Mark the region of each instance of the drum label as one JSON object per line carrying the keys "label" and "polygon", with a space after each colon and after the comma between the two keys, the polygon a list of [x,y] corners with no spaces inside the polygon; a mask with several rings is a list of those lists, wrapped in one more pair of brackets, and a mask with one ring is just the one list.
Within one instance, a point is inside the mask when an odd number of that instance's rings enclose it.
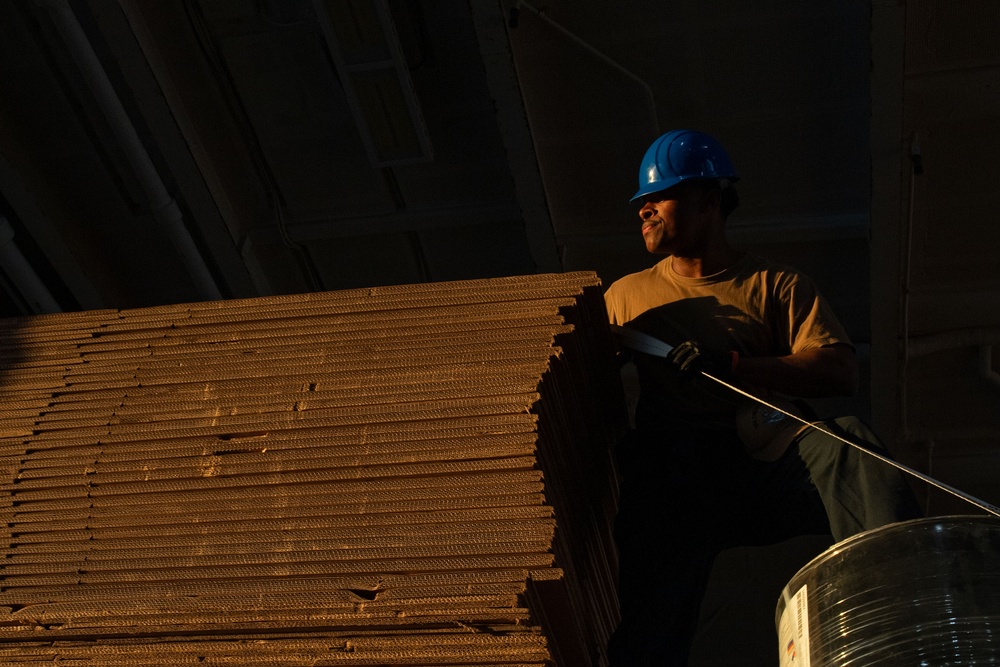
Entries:
{"label": "drum label", "polygon": [[791,597],[786,599],[786,605],[779,620],[778,633],[780,667],[810,667],[809,652],[808,601],[807,586],[803,585]]}

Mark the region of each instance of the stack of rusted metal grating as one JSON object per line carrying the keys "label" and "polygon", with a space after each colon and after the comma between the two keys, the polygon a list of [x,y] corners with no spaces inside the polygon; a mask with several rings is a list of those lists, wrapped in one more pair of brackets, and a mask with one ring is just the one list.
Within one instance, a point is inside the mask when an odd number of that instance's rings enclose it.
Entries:
{"label": "stack of rusted metal grating", "polygon": [[6,552],[0,567],[0,663],[11,666],[45,663],[136,667],[148,665],[431,665],[578,666],[603,664],[601,651],[615,621],[614,559],[610,530],[615,495],[610,450],[626,420],[598,278],[593,273],[567,273],[19,318],[0,323],[0,436]]}

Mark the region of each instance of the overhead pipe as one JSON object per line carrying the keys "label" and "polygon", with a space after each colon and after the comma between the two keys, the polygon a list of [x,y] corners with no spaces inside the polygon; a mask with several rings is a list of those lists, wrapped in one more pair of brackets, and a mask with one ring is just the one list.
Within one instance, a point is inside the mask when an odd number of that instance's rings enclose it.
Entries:
{"label": "overhead pipe", "polygon": [[151,211],[179,252],[183,263],[193,279],[201,297],[209,301],[222,299],[221,291],[185,224],[183,215],[176,201],[167,190],[101,63],[70,5],[69,0],[35,0],[36,4],[46,10],[70,51],[85,80],[108,121],[114,134],[132,167],[149,202]]}
{"label": "overhead pipe", "polygon": [[15,233],[13,228],[6,216],[0,215],[0,266],[34,313],[55,313],[63,310],[14,241]]}
{"label": "overhead pipe", "polygon": [[640,86],[645,94],[647,107],[655,134],[659,132],[659,125],[655,95],[650,85],[640,77],[595,47],[548,16],[545,12],[522,0],[518,0],[511,9],[510,20],[512,27],[516,27],[518,14],[521,9],[527,10],[585,50],[615,70]]}

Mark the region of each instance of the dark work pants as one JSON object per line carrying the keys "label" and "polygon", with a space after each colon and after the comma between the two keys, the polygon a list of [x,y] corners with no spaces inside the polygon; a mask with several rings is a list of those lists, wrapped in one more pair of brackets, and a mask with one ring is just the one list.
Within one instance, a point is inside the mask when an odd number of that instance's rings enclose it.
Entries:
{"label": "dark work pants", "polygon": [[[619,597],[622,619],[608,646],[611,667],[685,666],[714,558],[724,549],[737,546],[772,544],[798,535],[832,534],[836,541],[886,524],[920,517],[921,513],[903,473],[888,464],[811,428],[794,442],[784,457],[770,464],[749,458],[733,435],[726,433],[702,433],[685,437],[637,433],[620,448],[621,502],[614,532],[619,551]],[[824,428],[886,454],[871,431],[859,419],[847,417],[824,422]]]}

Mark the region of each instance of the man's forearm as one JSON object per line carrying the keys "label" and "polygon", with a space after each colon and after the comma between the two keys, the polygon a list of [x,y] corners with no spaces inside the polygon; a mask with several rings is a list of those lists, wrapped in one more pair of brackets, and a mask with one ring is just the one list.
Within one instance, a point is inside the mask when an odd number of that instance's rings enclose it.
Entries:
{"label": "man's forearm", "polygon": [[853,351],[846,344],[811,349],[783,357],[741,357],[736,367],[734,376],[740,381],[749,385],[797,397],[814,398],[851,395],[857,391],[859,380],[859,370]]}

